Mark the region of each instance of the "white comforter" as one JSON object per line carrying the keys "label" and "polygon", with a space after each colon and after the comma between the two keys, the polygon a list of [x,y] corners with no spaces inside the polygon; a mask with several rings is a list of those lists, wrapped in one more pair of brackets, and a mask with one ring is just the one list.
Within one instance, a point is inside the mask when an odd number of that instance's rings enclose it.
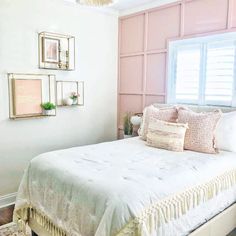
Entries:
{"label": "white comforter", "polygon": [[[236,168],[236,153],[223,152],[216,155],[210,155],[187,151],[179,153],[149,147],[141,140],[137,138],[133,138],[124,140],[62,150],[43,154],[33,159],[25,173],[19,189],[16,205],[16,210],[28,205],[32,205],[46,215],[58,226],[65,230],[70,235],[95,236],[109,236],[114,235],[122,229],[132,218],[140,215],[149,205],[177,192],[183,191],[188,187],[204,183],[222,173]],[[228,195],[218,194],[218,209],[212,208],[214,201],[209,201],[210,208],[203,204],[182,218],[162,226],[154,235],[184,235],[208,218],[236,200],[236,188],[227,191]]]}

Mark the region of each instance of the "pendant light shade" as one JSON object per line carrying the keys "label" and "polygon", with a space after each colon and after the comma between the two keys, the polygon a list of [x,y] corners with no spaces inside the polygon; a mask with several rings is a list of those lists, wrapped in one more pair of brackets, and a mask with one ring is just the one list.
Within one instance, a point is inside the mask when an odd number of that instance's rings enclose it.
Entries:
{"label": "pendant light shade", "polygon": [[80,3],[85,5],[98,6],[103,6],[112,4],[118,1],[114,0],[80,0]]}

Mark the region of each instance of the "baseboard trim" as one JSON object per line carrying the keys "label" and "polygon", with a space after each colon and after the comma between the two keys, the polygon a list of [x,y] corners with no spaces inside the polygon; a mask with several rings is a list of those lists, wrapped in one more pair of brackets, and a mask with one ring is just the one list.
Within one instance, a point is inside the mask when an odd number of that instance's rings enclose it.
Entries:
{"label": "baseboard trim", "polygon": [[10,193],[12,194],[3,195],[5,196],[0,196],[0,208],[4,208],[3,207],[11,205],[15,203],[16,199],[16,197],[17,193]]}

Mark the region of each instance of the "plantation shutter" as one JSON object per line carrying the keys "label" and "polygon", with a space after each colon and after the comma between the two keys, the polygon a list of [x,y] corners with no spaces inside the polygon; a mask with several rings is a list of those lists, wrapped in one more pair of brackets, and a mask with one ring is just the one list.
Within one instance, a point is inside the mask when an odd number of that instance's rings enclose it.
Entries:
{"label": "plantation shutter", "polygon": [[213,43],[208,43],[207,48],[207,65],[206,70],[205,103],[207,104],[228,105],[232,104],[233,97],[235,61],[235,41],[225,41],[227,42]]}
{"label": "plantation shutter", "polygon": [[177,50],[176,61],[176,78],[175,87],[176,85],[175,92],[176,100],[180,101],[185,100],[192,102],[194,102],[198,101],[199,95],[199,88],[200,66],[200,62],[201,56],[200,45],[195,45],[193,46],[185,46],[179,47]]}

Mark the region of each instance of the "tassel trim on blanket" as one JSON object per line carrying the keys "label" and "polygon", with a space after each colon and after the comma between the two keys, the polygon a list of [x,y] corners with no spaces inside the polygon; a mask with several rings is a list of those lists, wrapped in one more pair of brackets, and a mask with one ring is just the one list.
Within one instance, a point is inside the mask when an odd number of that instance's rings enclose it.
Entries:
{"label": "tassel trim on blanket", "polygon": [[206,202],[219,194],[219,193],[232,187],[236,184],[236,170],[233,170],[222,175],[217,177],[210,181],[204,184],[190,188],[182,192],[171,196],[157,202],[145,209],[139,217],[136,217],[129,222],[116,236],[139,236],[150,235],[154,232],[162,225],[171,221],[179,218],[185,214],[190,210],[196,207],[202,203]]}
{"label": "tassel trim on blanket", "polygon": [[[236,185],[236,170],[232,170],[220,176],[219,176],[208,182],[188,189],[184,191],[166,198],[155,203],[151,205],[142,212],[141,216],[136,217],[129,222],[122,230],[114,235],[119,236],[143,236],[150,235],[158,229],[162,225],[171,221],[179,218],[185,214],[192,209],[196,207],[202,203],[206,202],[216,196],[221,192],[230,188]],[[18,224],[23,230],[31,217],[33,219],[41,226],[46,230],[53,236],[68,236],[68,234],[59,227],[54,224],[48,217],[31,206],[19,209],[15,213],[15,217],[18,222]]]}
{"label": "tassel trim on blanket", "polygon": [[33,219],[34,220],[50,234],[50,235],[55,236],[67,236],[66,232],[59,227],[54,224],[48,217],[34,208],[32,207],[27,207],[16,211],[15,216],[17,219],[18,217],[17,223],[21,231],[26,235],[26,224],[28,223],[29,219]]}

